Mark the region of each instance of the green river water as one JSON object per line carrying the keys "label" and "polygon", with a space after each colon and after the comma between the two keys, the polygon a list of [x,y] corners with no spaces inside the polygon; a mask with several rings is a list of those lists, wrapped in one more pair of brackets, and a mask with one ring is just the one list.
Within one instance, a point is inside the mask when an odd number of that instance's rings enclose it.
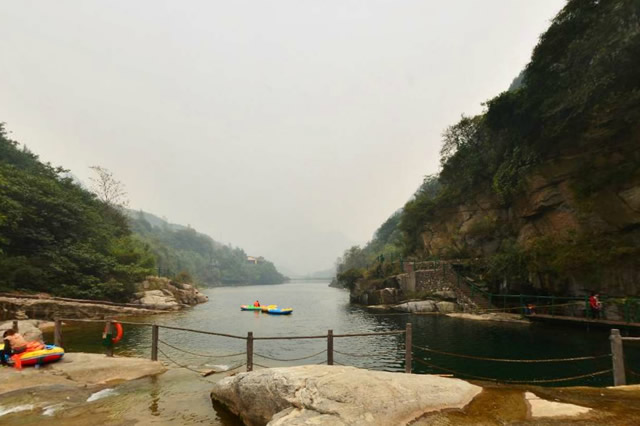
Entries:
{"label": "green river water", "polygon": [[[328,287],[328,282],[292,282],[286,284],[270,286],[223,287],[203,290],[211,300],[207,303],[180,312],[130,320],[246,336],[251,330],[255,337],[325,335],[330,328],[337,334],[400,330],[410,321],[413,326],[413,342],[415,346],[448,352],[494,358],[529,359],[574,357],[601,355],[610,352],[607,331],[534,324],[507,323],[466,320],[442,316],[377,313],[350,305],[347,291]],[[218,374],[204,378],[189,370],[176,368],[158,377],[142,379],[104,390],[100,399],[86,401],[95,391],[54,394],[46,401],[37,400],[36,404],[64,404],[65,408],[48,417],[35,410],[1,416],[3,411],[19,405],[34,404],[33,400],[23,395],[0,399],[0,421],[9,420],[16,424],[35,424],[49,419],[65,424],[84,424],[92,418],[103,424],[199,424],[232,425],[237,421],[212,405],[209,396],[210,384],[225,375]],[[533,380],[576,376],[611,368],[610,358],[563,363],[521,364],[457,358],[414,348],[414,357],[424,362],[414,361],[413,368],[416,373],[446,373],[454,370],[459,377],[483,376],[504,380]],[[196,370],[216,369],[227,370],[244,363],[245,355],[224,356],[245,351],[246,341],[164,329],[160,330],[160,340],[194,354],[184,353],[162,343],[160,358],[175,367],[171,360]],[[404,336],[382,336],[335,339],[335,363],[387,371],[404,371]],[[290,359],[307,357],[326,349],[326,339],[301,340],[256,340],[254,362],[268,367],[326,363],[326,352],[303,360],[287,362],[268,358]],[[64,346],[67,351],[101,352],[102,324],[69,324],[64,327]],[[144,357],[150,357],[151,329],[145,326],[125,326],[125,336],[115,351],[119,354]],[[239,305],[252,303],[257,299],[263,304],[274,304],[295,309],[291,316],[273,316],[256,312],[242,312]],[[558,383],[553,386],[611,386],[611,374]],[[626,363],[632,370],[640,372],[640,345],[625,344]],[[628,381],[638,383],[640,378],[629,373]]]}

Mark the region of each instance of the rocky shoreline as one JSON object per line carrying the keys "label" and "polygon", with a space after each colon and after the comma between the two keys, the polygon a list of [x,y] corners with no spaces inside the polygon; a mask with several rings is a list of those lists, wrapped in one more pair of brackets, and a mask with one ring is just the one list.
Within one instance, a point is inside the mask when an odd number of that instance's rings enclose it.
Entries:
{"label": "rocky shoreline", "polygon": [[20,320],[35,319],[52,321],[56,318],[81,319],[104,319],[116,316],[145,316],[180,310],[201,303],[207,303],[208,297],[190,284],[177,283],[162,277],[147,277],[147,279],[138,285],[138,291],[131,303],[117,303],[106,301],[86,300],[52,297],[46,294],[30,295],[8,294],[0,295],[0,320]]}

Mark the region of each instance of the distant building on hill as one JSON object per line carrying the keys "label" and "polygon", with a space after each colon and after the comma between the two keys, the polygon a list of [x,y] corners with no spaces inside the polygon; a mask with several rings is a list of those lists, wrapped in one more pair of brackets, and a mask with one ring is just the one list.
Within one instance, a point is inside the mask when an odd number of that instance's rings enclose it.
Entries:
{"label": "distant building on hill", "polygon": [[264,257],[260,256],[259,257],[247,256],[247,262],[249,263],[256,264],[260,264],[265,262],[265,261]]}

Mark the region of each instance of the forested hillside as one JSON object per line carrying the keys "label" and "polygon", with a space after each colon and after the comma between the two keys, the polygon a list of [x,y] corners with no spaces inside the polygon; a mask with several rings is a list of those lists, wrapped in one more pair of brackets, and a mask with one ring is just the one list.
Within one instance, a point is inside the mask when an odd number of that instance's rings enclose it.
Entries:
{"label": "forested hillside", "polygon": [[222,245],[188,227],[172,225],[154,215],[134,213],[128,215],[118,204],[102,201],[94,194],[76,183],[67,171],[41,162],[36,155],[8,138],[4,125],[0,123],[0,291],[46,292],[58,296],[119,301],[129,301],[136,290],[135,285],[149,275],[157,274],[182,281],[209,285],[242,283],[269,284],[284,282],[286,278],[277,271],[272,263],[262,260],[256,264],[248,264],[246,253],[241,249]]}
{"label": "forested hillside", "polygon": [[[475,117],[464,117],[443,133],[440,175],[429,177],[397,216],[392,217],[393,232],[377,232],[375,238],[362,250],[350,248],[340,262],[339,269],[347,280],[367,273],[360,269],[364,263],[370,264],[381,254],[400,249],[404,257],[468,259],[473,265],[478,278],[503,291],[536,291],[557,294],[583,294],[590,290],[605,291],[612,295],[640,295],[640,197],[640,2],[633,0],[602,1],[592,0],[570,0],[557,16],[534,50],[530,63],[508,90],[487,102],[485,112]],[[366,260],[357,260],[365,252]]]}
{"label": "forested hillside", "polygon": [[134,293],[134,283],[155,272],[155,260],[148,248],[132,236],[125,218],[115,207],[97,200],[96,196],[77,185],[68,177],[64,177],[64,170],[39,161],[37,156],[8,138],[4,125],[0,124],[0,291],[47,292],[58,296],[125,301]]}
{"label": "forested hillside", "polygon": [[278,272],[273,263],[263,259],[254,264],[247,261],[247,254],[240,248],[236,248],[216,242],[207,235],[196,232],[193,228],[169,223],[165,220],[151,214],[140,211],[127,211],[129,221],[137,239],[149,246],[157,260],[158,274],[172,277],[177,277],[188,280],[192,278],[197,283],[205,285],[236,284],[275,284],[284,282],[288,279]]}

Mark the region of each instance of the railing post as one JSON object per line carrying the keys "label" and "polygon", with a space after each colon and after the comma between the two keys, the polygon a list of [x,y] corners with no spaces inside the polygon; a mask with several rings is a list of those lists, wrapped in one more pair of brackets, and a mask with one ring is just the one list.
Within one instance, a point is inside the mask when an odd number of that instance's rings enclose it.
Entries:
{"label": "railing post", "polygon": [[622,338],[618,329],[611,329],[610,339],[611,347],[613,370],[614,386],[626,385],[625,368],[623,350],[623,343]]}
{"label": "railing post", "polygon": [[584,297],[585,303],[585,316],[588,320],[591,317],[590,312],[590,308],[589,297],[587,296]]}
{"label": "railing post", "polygon": [[153,361],[157,361],[158,359],[158,347],[159,333],[159,329],[158,325],[152,325],[152,334],[151,355],[151,360]]}
{"label": "railing post", "polygon": [[333,352],[333,330],[329,329],[331,330],[328,330],[327,341],[327,365],[334,365]]}
{"label": "railing post", "polygon": [[525,315],[527,311],[526,308],[524,301],[524,297],[521,293],[520,296],[520,305],[522,309],[521,309],[523,317]]}
{"label": "railing post", "polygon": [[247,345],[246,352],[247,354],[246,371],[249,372],[253,370],[253,334],[252,332],[248,332],[247,337]]}
{"label": "railing post", "polygon": [[18,326],[18,322],[17,320],[13,320],[12,326],[13,330],[17,333],[19,330]]}
{"label": "railing post", "polygon": [[62,347],[63,343],[62,342],[62,321],[59,319],[55,319],[54,338],[54,345],[60,347]]}
{"label": "railing post", "polygon": [[405,373],[411,374],[412,370],[412,326],[411,322],[406,324],[405,339]]}
{"label": "railing post", "polygon": [[[112,338],[113,332],[113,325],[112,320],[108,320],[106,323],[106,329],[105,338],[110,339]],[[106,356],[109,357],[113,357],[113,346],[112,342],[108,341],[104,343],[106,343]]]}

